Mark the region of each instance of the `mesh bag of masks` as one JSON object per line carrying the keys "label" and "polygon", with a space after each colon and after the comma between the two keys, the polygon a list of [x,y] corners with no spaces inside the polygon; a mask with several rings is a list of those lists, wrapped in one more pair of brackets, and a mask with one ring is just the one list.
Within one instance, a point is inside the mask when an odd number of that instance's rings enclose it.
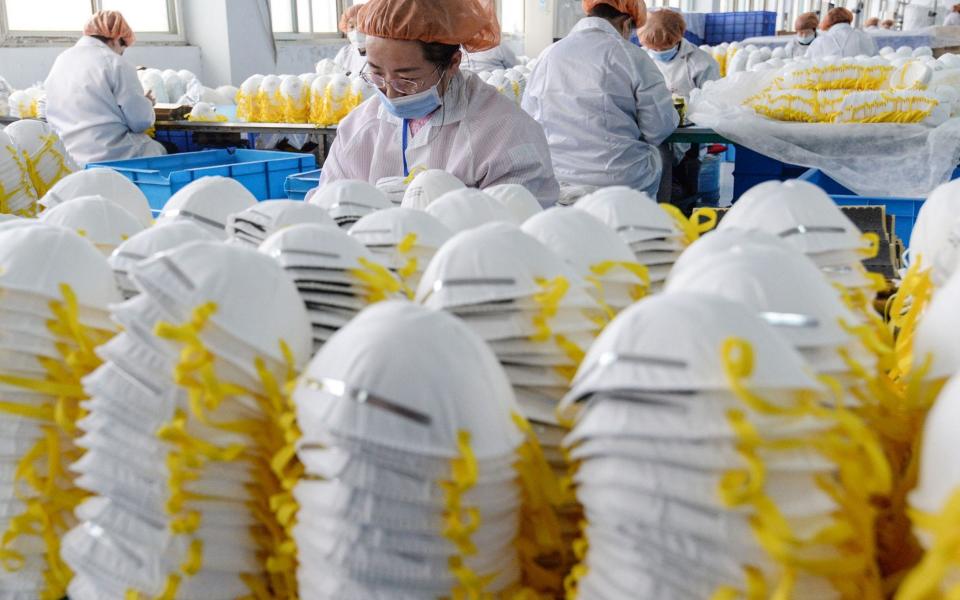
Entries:
{"label": "mesh bag of masks", "polygon": [[302,435],[297,451],[306,475],[293,491],[299,509],[294,530],[298,548],[300,597],[307,599],[333,598],[400,599],[447,597],[514,597],[529,574],[521,568],[525,531],[532,526],[527,509],[538,498],[537,473],[543,471],[513,397],[510,384],[492,352],[461,320],[405,302],[394,301],[372,306],[334,336],[309,365],[293,394]]}
{"label": "mesh bag of masks", "polygon": [[311,123],[322,126],[336,125],[359,104],[374,95],[375,90],[358,76],[348,77],[341,73],[321,73],[305,73],[298,76],[290,75],[253,75],[243,82],[237,93],[237,117],[247,122],[286,123]]}
{"label": "mesh bag of masks", "polygon": [[76,484],[94,495],[76,510],[81,523],[63,538],[61,555],[75,573],[68,592],[76,600],[143,597],[196,598],[289,597],[295,593],[295,576],[289,567],[290,537],[279,516],[271,510],[271,497],[284,493],[283,482],[290,480],[290,457],[285,452],[293,415],[282,389],[310,356],[309,322],[296,288],[274,261],[250,248],[218,242],[193,242],[135,264],[131,278],[142,294],[112,308],[112,316],[125,330],[97,352],[106,362],[82,382],[89,396],[79,445],[87,451],[71,468],[80,475]]}
{"label": "mesh bag of masks", "polygon": [[80,453],[74,442],[84,393],[79,380],[101,363],[93,349],[111,338],[116,330],[106,307],[120,299],[105,259],[89,242],[68,230],[23,219],[0,224],[0,294],[3,298],[0,358],[0,430],[2,434],[2,512],[0,516],[0,598],[63,598],[71,574],[59,556],[60,538],[74,522],[73,510],[83,497],[67,467]]}
{"label": "mesh bag of masks", "polygon": [[837,404],[805,366],[802,358],[767,325],[742,306],[716,296],[670,291],[638,302],[618,316],[591,347],[561,408],[577,422],[564,443],[578,467],[574,478],[585,513],[584,541],[576,545],[582,560],[568,579],[568,590],[577,590],[577,598],[704,598],[708,597],[881,598],[880,579],[875,567],[872,495],[887,491],[890,475],[878,444],[863,423]]}

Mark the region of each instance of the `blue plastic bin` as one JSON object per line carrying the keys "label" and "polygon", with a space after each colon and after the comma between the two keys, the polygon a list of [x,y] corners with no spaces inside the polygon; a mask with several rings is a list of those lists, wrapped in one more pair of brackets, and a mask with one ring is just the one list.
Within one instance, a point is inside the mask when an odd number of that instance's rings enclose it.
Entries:
{"label": "blue plastic bin", "polygon": [[112,168],[130,179],[144,192],[152,208],[161,209],[172,195],[194,180],[208,176],[221,176],[235,179],[245,187],[259,200],[285,197],[284,184],[288,176],[316,169],[315,155],[280,152],[237,149],[222,149],[146,158],[131,159],[87,164],[87,168],[98,167]]}
{"label": "blue plastic bin", "polygon": [[895,234],[902,240],[905,247],[909,247],[911,233],[918,213],[925,199],[892,197],[884,198],[860,197],[816,169],[811,169],[799,178],[812,183],[825,190],[839,206],[885,206],[887,213],[895,216]]}
{"label": "blue plastic bin", "polygon": [[304,200],[308,192],[312,189],[318,187],[320,176],[323,171],[319,169],[304,173],[288,176],[285,182],[284,187],[285,192],[288,199],[297,200]]}
{"label": "blue plastic bin", "polygon": [[706,44],[715,45],[726,42],[740,41],[752,37],[776,35],[776,13],[771,11],[753,11],[751,12],[716,13],[707,14],[705,20],[704,39]]}
{"label": "blue plastic bin", "polygon": [[734,184],[734,201],[754,186],[767,181],[781,181],[800,177],[806,172],[808,168],[783,163],[775,159],[762,155],[745,147],[741,146],[736,149],[735,155]]}

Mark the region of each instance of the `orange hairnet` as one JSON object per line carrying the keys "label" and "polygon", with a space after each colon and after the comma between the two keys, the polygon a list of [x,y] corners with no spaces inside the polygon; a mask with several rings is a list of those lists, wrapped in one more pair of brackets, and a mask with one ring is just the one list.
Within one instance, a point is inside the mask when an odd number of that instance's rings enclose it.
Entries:
{"label": "orange hairnet", "polygon": [[795,31],[810,30],[816,30],[819,25],[819,19],[816,13],[808,12],[800,15],[796,18],[794,26]]}
{"label": "orange hairnet", "polygon": [[954,4],[952,7],[952,11],[960,13],[960,4]]}
{"label": "orange hairnet", "polygon": [[352,20],[356,22],[358,14],[362,5],[352,5],[344,11],[339,22],[339,30],[344,33],[348,33],[350,31],[349,22]]}
{"label": "orange hairnet", "polygon": [[652,12],[648,15],[646,23],[638,34],[639,39],[644,47],[660,50],[676,46],[683,38],[686,29],[684,17],[678,12],[671,10],[663,9]]}
{"label": "orange hairnet", "polygon": [[892,29],[894,27],[895,23],[892,19],[887,19],[881,22],[881,27],[888,29]]}
{"label": "orange hairnet", "polygon": [[362,6],[357,17],[357,29],[366,35],[388,39],[407,40],[463,46],[469,52],[478,52],[491,49],[500,44],[500,26],[496,16],[495,0],[372,0]]}
{"label": "orange hairnet", "polygon": [[117,11],[106,10],[104,11],[99,11],[92,16],[83,29],[83,34],[89,36],[99,36],[114,40],[123,40],[127,47],[132,46],[136,39],[135,34],[121,13]]}
{"label": "orange hairnet", "polygon": [[854,19],[853,13],[848,9],[841,7],[836,7],[829,10],[820,25],[822,31],[826,31],[836,24],[845,23],[852,23]]}
{"label": "orange hairnet", "polygon": [[879,26],[881,20],[877,17],[873,17],[866,20],[865,25],[867,27],[875,27]]}
{"label": "orange hairnet", "polygon": [[587,14],[598,5],[605,4],[622,13],[629,15],[632,19],[636,28],[642,28],[646,22],[647,16],[647,10],[644,0],[582,0],[582,8]]}

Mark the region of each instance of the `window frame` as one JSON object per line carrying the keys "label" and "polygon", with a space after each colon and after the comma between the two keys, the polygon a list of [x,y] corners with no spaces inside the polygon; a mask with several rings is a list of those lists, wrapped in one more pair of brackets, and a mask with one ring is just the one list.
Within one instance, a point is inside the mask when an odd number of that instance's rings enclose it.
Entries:
{"label": "window frame", "polygon": [[[27,46],[53,44],[64,42],[72,43],[83,33],[80,29],[68,31],[9,30],[7,22],[6,0],[0,0],[0,46]],[[167,6],[168,32],[149,32],[137,33],[137,42],[143,44],[174,44],[181,45],[186,44],[186,40],[181,0],[164,0]],[[91,15],[101,9],[102,0],[89,0],[91,11]]]}
{"label": "window frame", "polygon": [[[340,39],[346,40],[346,35],[340,31],[338,26],[337,31],[333,32],[311,33],[313,32],[273,32],[274,39],[277,41],[290,42],[303,42],[313,40],[333,41]],[[338,25],[340,19],[348,6],[348,0],[335,0],[336,4],[337,14],[336,19]],[[283,0],[291,3],[291,13],[293,26],[298,28],[298,17],[297,0]],[[267,0],[267,6],[270,7],[269,0]],[[314,0],[311,0],[311,7]]]}

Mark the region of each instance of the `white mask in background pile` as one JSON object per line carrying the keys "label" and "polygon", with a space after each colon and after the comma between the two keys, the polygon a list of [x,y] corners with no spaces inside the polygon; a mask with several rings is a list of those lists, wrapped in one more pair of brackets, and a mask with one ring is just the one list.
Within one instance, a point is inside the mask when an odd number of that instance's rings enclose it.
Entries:
{"label": "white mask in background pile", "polygon": [[860,261],[869,257],[864,253],[871,245],[860,231],[823,190],[812,184],[797,179],[783,182],[766,182],[749,189],[730,210],[718,226],[718,231],[730,228],[759,229],[780,237],[812,259],[831,280],[851,290],[867,290],[871,296],[876,294],[872,289],[873,282]]}
{"label": "white mask in background pile", "polygon": [[[302,436],[297,450],[308,474],[321,480],[301,480],[294,492],[300,508],[295,531],[298,547],[300,595],[303,599],[334,597],[393,598],[454,597],[458,590],[480,595],[501,593],[518,583],[521,573],[516,547],[523,496],[515,466],[524,437],[513,418],[518,411],[506,377],[489,348],[460,321],[445,314],[395,300],[368,308],[330,340],[311,362],[294,393]],[[464,519],[467,512],[475,513],[477,526],[460,539],[452,536],[450,522]],[[459,463],[467,464],[474,475],[463,479],[463,470],[450,468]],[[466,587],[469,576],[483,574],[482,582]],[[460,508],[457,518],[445,507],[453,505]],[[465,569],[450,569],[458,561]]]}
{"label": "white mask in background pile", "polygon": [[462,189],[466,187],[459,179],[443,170],[435,169],[429,169],[416,175],[404,189],[400,205],[405,208],[424,210],[436,200],[448,192]]}
{"label": "white mask in background pile", "polygon": [[570,210],[563,207],[554,207],[530,218],[522,226],[523,231],[538,240],[573,267],[582,278],[594,285],[593,294],[599,303],[610,310],[599,318],[612,319],[615,314],[646,295],[649,281],[646,267],[637,263],[629,246],[620,238],[614,230],[586,212]]}
{"label": "white mask in background pile", "polygon": [[70,229],[87,238],[107,257],[122,243],[145,228],[137,218],[119,204],[102,196],[94,195],[79,197],[43,212],[40,217],[41,222],[57,225]]}
{"label": "white mask in background pile", "polygon": [[253,206],[230,216],[228,221],[227,230],[232,239],[258,246],[275,232],[293,225],[304,223],[335,226],[336,224],[324,209],[318,206],[300,201],[286,200],[270,200],[261,202]]}
{"label": "white mask in background pile", "polygon": [[[106,307],[120,298],[106,260],[89,242],[68,229],[23,220],[22,224],[6,226],[0,234],[0,295],[3,299],[0,356],[4,409],[0,411],[0,428],[3,432],[2,468],[6,474],[0,487],[5,508],[0,524],[6,548],[23,556],[24,568],[0,574],[0,584],[8,593],[15,589],[25,597],[63,597],[68,582],[55,574],[66,572],[55,547],[48,547],[42,536],[58,541],[75,522],[73,509],[78,500],[73,476],[65,468],[79,456],[73,426],[83,394],[79,379],[99,362],[92,348],[109,340],[116,331]],[[52,477],[52,484],[21,479],[26,469],[33,469],[44,478]],[[45,515],[31,517],[29,511],[45,506]],[[44,457],[54,454],[60,462],[52,465]],[[13,527],[13,519],[20,520],[20,527]],[[28,451],[39,453],[31,460]]]}
{"label": "white mask in background pile", "polygon": [[[252,536],[253,527],[281,528],[273,514],[254,511],[252,506],[269,506],[268,496],[281,490],[276,473],[256,475],[255,463],[282,450],[268,439],[286,434],[278,429],[281,415],[264,413],[269,396],[264,373],[281,385],[305,363],[310,351],[307,316],[294,286],[274,261],[246,247],[215,242],[194,242],[157,255],[134,266],[133,279],[142,294],[113,310],[116,319],[125,325],[125,333],[99,351],[109,360],[84,382],[91,397],[80,443],[89,451],[72,469],[81,474],[77,484],[95,494],[77,512],[84,521],[63,539],[62,555],[76,574],[68,592],[73,599],[117,598],[131,590],[155,597],[177,576],[181,579],[177,595],[225,600],[251,593],[247,576],[277,595],[284,595],[266,573],[264,556],[280,558],[280,547]],[[182,379],[180,388],[170,375],[177,369],[191,373],[191,365],[182,361],[186,350],[210,354],[212,371],[192,371],[193,385]],[[219,400],[197,387],[209,375],[219,384],[240,387]],[[200,394],[198,404],[187,403],[188,392]],[[161,432],[182,431],[196,442]],[[246,423],[240,431],[217,423]],[[164,329],[159,323],[188,324],[194,325]],[[216,452],[196,450],[208,443]]]}
{"label": "white mask in background pile", "polygon": [[526,220],[543,211],[542,207],[534,195],[524,186],[517,184],[502,184],[486,188],[482,191],[499,202],[513,215],[515,224],[522,225]]}
{"label": "white mask in background pile", "polygon": [[401,287],[400,281],[378,262],[372,253],[358,241],[332,225],[300,224],[279,230],[264,241],[259,250],[277,261],[286,271],[297,287],[308,312],[311,323],[314,347],[319,348],[338,330],[369,304],[390,297],[398,297]]}
{"label": "white mask in background pile", "polygon": [[376,211],[391,208],[393,205],[387,197],[373,185],[366,182],[354,180],[338,180],[324,186],[311,195],[308,201],[325,209],[339,226],[348,228],[361,218]]}
{"label": "white mask in background pile", "polygon": [[215,176],[201,178],[189,184],[174,194],[165,205],[157,220],[157,224],[186,219],[194,221],[221,239],[227,239],[226,227],[230,215],[240,212],[257,204],[257,199],[244,187],[234,179]]}
{"label": "white mask in background pile", "polygon": [[117,284],[124,297],[128,299],[139,293],[129,276],[137,263],[161,251],[171,250],[184,244],[196,241],[216,241],[216,237],[194,221],[182,220],[170,222],[152,227],[132,236],[118,247],[109,257],[109,262],[117,280]]}
{"label": "white mask in background pile", "polygon": [[637,262],[647,266],[650,279],[650,292],[660,291],[672,266],[678,255],[689,243],[673,219],[653,200],[644,193],[620,186],[601,189],[580,199],[573,207],[591,214],[611,228],[630,246]]}
{"label": "white mask in background pile", "polygon": [[[868,477],[855,482],[871,489],[844,488],[841,492],[861,513],[846,516],[819,484],[819,477],[833,478],[841,469],[820,446],[829,431],[844,436],[844,422],[829,408],[818,408],[829,400],[798,354],[768,326],[743,307],[715,296],[670,291],[638,302],[620,314],[591,348],[563,405],[564,413],[576,416],[576,424],[564,444],[580,466],[575,476],[578,497],[585,507],[587,550],[578,590],[581,598],[632,597],[642,589],[665,596],[707,597],[721,590],[743,595],[751,584],[777,590],[785,567],[758,542],[753,527],[777,537],[755,506],[769,505],[792,535],[807,540],[829,527],[850,528],[869,512],[870,494],[885,491],[884,466],[869,465],[863,455],[856,458]],[[868,566],[853,574],[836,567],[843,556],[872,565],[871,544],[858,550],[842,541],[801,544],[802,552],[822,558],[824,569],[808,570],[797,564],[790,597],[840,598],[843,586],[878,590],[879,581]],[[755,433],[761,441],[797,440],[779,448],[751,439]],[[870,526],[852,535],[873,535],[871,519],[863,519]],[[873,443],[871,450],[880,453],[875,441],[865,436],[856,443]],[[746,581],[745,572],[753,573],[759,581]],[[760,480],[750,479],[753,465]]]}
{"label": "white mask in background pile", "polygon": [[432,202],[424,211],[436,218],[452,231],[459,232],[474,228],[484,224],[496,222],[513,223],[515,219],[509,210],[501,203],[479,190],[471,188],[464,188],[447,192]]}
{"label": "white mask in background pile", "polygon": [[139,220],[143,227],[150,227],[153,222],[152,212],[148,200],[140,189],[128,179],[113,169],[105,168],[93,168],[70,174],[59,181],[40,199],[40,205],[49,209],[78,197],[97,195],[117,203]]}
{"label": "white mask in background pile", "polygon": [[351,227],[349,235],[360,242],[401,280],[410,294],[415,292],[425,269],[437,251],[453,234],[449,229],[436,219],[425,212],[407,208],[396,207],[379,211],[362,218]]}

